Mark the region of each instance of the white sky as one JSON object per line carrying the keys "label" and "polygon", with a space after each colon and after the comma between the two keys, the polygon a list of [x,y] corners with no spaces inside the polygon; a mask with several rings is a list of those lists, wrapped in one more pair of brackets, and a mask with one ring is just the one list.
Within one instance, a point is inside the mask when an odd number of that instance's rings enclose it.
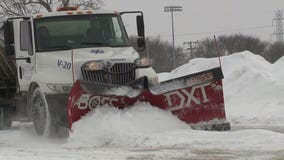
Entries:
{"label": "white sky", "polygon": [[[186,41],[192,41],[199,40],[205,37],[210,37],[227,34],[236,33],[242,33],[256,36],[264,40],[271,41],[271,34],[275,31],[275,27],[272,26],[272,20],[275,16],[275,10],[284,9],[284,0],[105,0],[105,4],[104,9],[120,11],[135,10],[140,10],[144,12],[145,17],[146,35],[149,36],[149,35],[153,36],[160,35],[162,39],[171,41],[171,20],[170,13],[164,12],[164,6],[169,5],[178,5],[183,6],[183,11],[175,13],[175,25],[176,43],[181,46]],[[126,26],[130,25],[127,19],[126,21]]]}

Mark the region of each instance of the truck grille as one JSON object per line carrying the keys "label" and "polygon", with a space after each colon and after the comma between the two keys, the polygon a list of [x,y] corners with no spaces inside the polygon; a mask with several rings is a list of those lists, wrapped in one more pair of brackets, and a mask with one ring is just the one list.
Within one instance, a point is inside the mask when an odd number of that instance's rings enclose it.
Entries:
{"label": "truck grille", "polygon": [[83,80],[99,83],[104,83],[116,85],[125,85],[135,80],[135,65],[132,63],[117,63],[112,66],[113,67],[107,68],[103,69],[105,70],[95,71],[85,70],[85,68],[83,67],[81,68]]}

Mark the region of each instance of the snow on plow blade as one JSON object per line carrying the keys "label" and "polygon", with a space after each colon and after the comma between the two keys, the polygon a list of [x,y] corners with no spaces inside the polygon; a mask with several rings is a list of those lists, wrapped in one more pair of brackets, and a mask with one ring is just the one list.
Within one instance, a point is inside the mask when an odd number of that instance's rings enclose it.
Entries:
{"label": "snow on plow blade", "polygon": [[77,81],[74,85],[70,93],[68,101],[68,117],[69,127],[71,128],[73,122],[77,121],[91,110],[99,106],[106,105],[110,105],[121,109],[132,106],[137,102],[146,102],[161,109],[171,111],[173,115],[175,115],[181,120],[185,122],[195,129],[212,130],[230,130],[230,124],[226,121],[226,117],[225,113],[222,82],[223,76],[221,68],[215,68],[209,70],[162,82],[160,85],[149,88],[147,83],[148,81],[146,77],[141,78],[132,83],[127,86],[112,86],[105,84],[98,84],[87,82]]}

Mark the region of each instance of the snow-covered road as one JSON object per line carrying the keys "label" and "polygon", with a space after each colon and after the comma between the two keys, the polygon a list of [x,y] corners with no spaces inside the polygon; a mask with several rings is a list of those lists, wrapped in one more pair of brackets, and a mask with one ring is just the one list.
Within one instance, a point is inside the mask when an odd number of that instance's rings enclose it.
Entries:
{"label": "snow-covered road", "polygon": [[[73,133],[66,139],[51,139],[37,136],[34,131],[31,123],[15,123],[12,129],[8,131],[0,131],[0,160],[104,160],[156,160],[154,159],[172,160],[284,160],[284,101],[283,97],[284,93],[284,72],[283,68],[284,64],[284,58],[280,59],[274,64],[270,64],[260,57],[247,52],[243,52],[221,58],[225,77],[224,82],[225,103],[227,118],[232,124],[232,130],[227,132],[214,132],[193,130],[168,112],[157,109],[152,107],[147,104],[138,104],[134,107],[123,110],[108,107],[98,108],[82,120],[75,123]],[[160,74],[160,78],[164,79],[181,76],[181,75],[206,69],[218,64],[218,59],[196,59],[191,61],[187,64],[178,68],[171,73],[166,73]]]}
{"label": "snow-covered road", "polygon": [[156,133],[146,134],[133,136],[125,135],[131,138],[126,142],[127,137],[119,140],[119,136],[108,137],[103,140],[104,144],[102,142],[98,144],[94,135],[89,136],[89,141],[85,146],[80,142],[80,138],[71,140],[65,139],[50,139],[36,136],[32,128],[32,124],[20,124],[9,131],[0,131],[0,159],[3,160],[61,160],[65,159],[72,160],[105,160],[109,159],[118,160],[149,160],[153,159],[174,160],[183,160],[187,159],[200,160],[229,160],[227,159],[242,160],[246,159],[253,160],[280,160],[284,159],[284,134],[273,132],[266,130],[249,129],[237,131],[223,132],[212,132],[196,131],[189,129],[178,129]]}

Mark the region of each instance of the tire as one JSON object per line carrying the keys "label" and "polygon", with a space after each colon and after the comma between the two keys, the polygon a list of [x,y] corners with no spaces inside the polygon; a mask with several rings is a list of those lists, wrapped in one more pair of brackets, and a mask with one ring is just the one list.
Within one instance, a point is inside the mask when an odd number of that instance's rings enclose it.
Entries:
{"label": "tire", "polygon": [[49,111],[48,104],[45,97],[44,93],[42,93],[39,87],[34,90],[31,98],[32,112],[32,117],[34,126],[36,133],[40,136],[46,135],[49,136],[51,131],[51,121]]}
{"label": "tire", "polygon": [[0,130],[7,130],[11,128],[12,124],[11,115],[11,111],[9,107],[0,106]]}
{"label": "tire", "polygon": [[43,93],[38,86],[34,91],[32,95],[31,106],[32,104],[32,115],[34,127],[36,132],[39,136],[56,137],[67,137],[69,132],[69,130],[67,126],[67,113],[66,109],[67,101],[67,97],[63,97],[62,95],[58,95],[48,96]]}

